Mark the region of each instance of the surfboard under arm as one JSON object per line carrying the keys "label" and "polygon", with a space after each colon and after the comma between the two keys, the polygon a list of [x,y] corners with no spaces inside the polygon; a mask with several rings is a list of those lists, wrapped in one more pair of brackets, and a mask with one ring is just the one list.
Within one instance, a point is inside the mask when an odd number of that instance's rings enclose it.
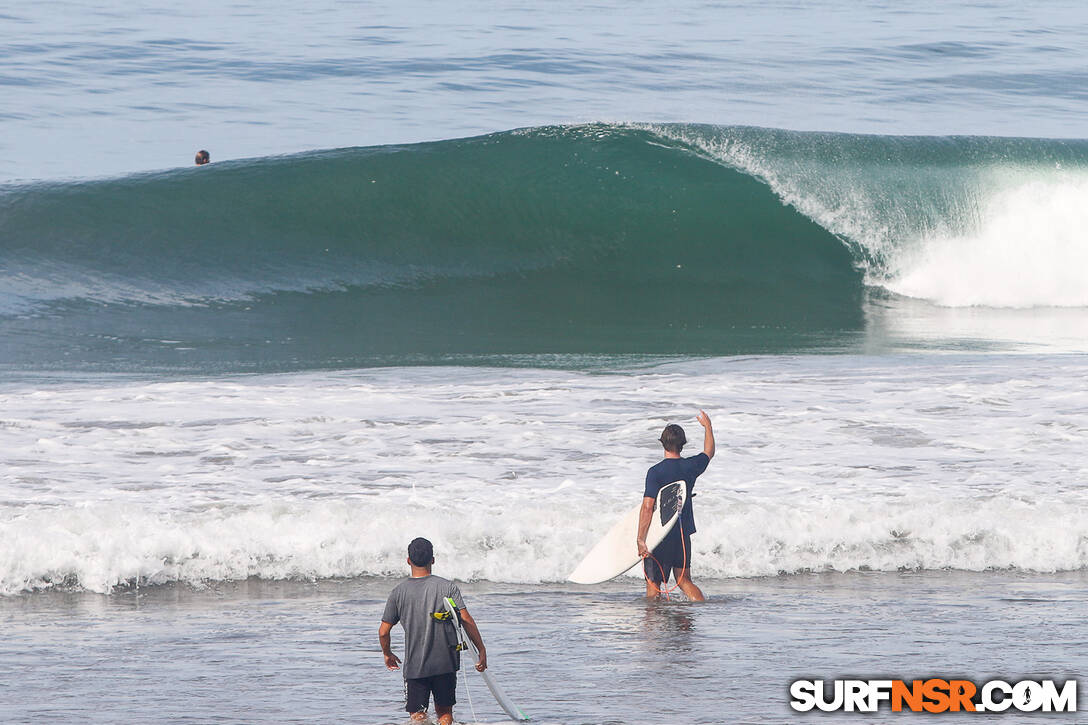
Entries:
{"label": "surfboard under arm", "polygon": [[[480,673],[495,700],[507,715],[514,720],[525,721],[531,720],[509,697],[487,669]],[[459,638],[462,643],[467,643],[478,661],[479,651],[474,642],[466,636],[456,607],[448,598],[443,601],[447,610],[456,623]]]}
{"label": "surfboard under arm", "polygon": [[[642,502],[627,512],[589,552],[569,577],[570,581],[581,584],[593,584],[603,582],[623,574],[641,561],[636,542]],[[653,550],[673,528],[679,519],[687,497],[686,482],[679,481],[668,484],[660,489],[655,505],[655,512],[647,532],[646,542],[649,549]]]}

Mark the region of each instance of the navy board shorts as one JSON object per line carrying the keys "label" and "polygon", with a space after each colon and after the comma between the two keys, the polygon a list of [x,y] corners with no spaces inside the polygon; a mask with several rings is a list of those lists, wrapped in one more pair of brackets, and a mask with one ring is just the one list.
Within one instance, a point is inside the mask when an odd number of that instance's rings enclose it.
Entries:
{"label": "navy board shorts", "polygon": [[455,694],[457,678],[457,671],[422,678],[405,680],[405,696],[406,704],[405,709],[409,714],[428,710],[431,693],[433,694],[436,707],[451,707],[457,703]]}
{"label": "navy board shorts", "polygon": [[644,560],[644,570],[646,577],[656,584],[660,584],[669,580],[672,570],[676,568],[690,568],[691,558],[691,535],[686,533],[681,534],[680,530],[677,526],[652,552],[652,558],[648,557]]}

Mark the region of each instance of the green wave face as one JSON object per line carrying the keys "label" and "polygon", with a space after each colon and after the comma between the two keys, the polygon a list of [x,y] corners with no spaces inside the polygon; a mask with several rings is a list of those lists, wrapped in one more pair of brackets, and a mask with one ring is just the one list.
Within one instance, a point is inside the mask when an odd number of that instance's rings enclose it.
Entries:
{"label": "green wave face", "polygon": [[1027,308],[1034,307],[1088,307],[1088,204],[1088,140],[969,137],[904,137],[792,132],[770,129],[672,125],[653,127],[659,134],[704,156],[749,173],[767,183],[777,196],[843,240],[850,248],[869,285],[948,307]]}
{"label": "green wave face", "polygon": [[5,334],[22,342],[8,349],[8,362],[121,359],[135,364],[283,362],[302,366],[467,355],[535,353],[727,353],[773,346],[779,337],[859,327],[862,279],[848,249],[836,237],[781,201],[764,182],[645,130],[596,126],[539,129],[410,146],[354,149],[233,163],[111,180],[7,189],[0,199],[2,258],[13,280],[3,292]]}
{"label": "green wave face", "polygon": [[[1077,207],[1088,180],[1086,142],[1017,139],[873,137],[695,125],[587,126],[530,129],[410,146],[349,149],[229,163],[114,179],[0,189],[0,332],[6,340],[0,363],[41,365],[251,367],[283,368],[483,359],[495,355],[727,354],[817,348],[864,330],[866,285],[948,304],[989,305],[988,296],[1015,293],[1011,305],[1081,304],[1076,258],[1082,222],[1070,209],[1050,238],[1010,236],[1001,214],[1013,207],[1017,220],[1054,212],[1035,197]],[[1022,281],[1025,264],[1003,271],[998,262],[1040,248],[1051,267],[1025,292],[1005,278]],[[1073,291],[1057,303],[1046,296],[1059,288]]]}

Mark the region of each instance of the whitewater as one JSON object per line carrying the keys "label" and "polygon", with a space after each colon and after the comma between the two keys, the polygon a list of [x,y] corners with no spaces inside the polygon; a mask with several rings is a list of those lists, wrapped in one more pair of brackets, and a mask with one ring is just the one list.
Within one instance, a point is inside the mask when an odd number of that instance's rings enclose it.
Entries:
{"label": "whitewater", "polygon": [[1083,360],[1019,356],[920,361],[909,358],[767,357],[656,364],[603,372],[420,368],[164,382],[112,381],[2,390],[5,482],[0,489],[0,589],[6,594],[56,587],[108,592],[117,587],[182,582],[200,587],[219,580],[394,576],[402,569],[405,535],[427,534],[443,552],[444,571],[458,579],[547,584],[565,581],[577,552],[589,548],[611,522],[640,498],[643,470],[658,459],[656,436],[668,421],[691,427],[700,406],[714,414],[721,454],[696,488],[699,570],[704,577],[760,577],[803,572],[1014,569],[1050,572],[1088,566],[1088,500],[1081,485],[1088,461],[1081,444],[1088,426]]}

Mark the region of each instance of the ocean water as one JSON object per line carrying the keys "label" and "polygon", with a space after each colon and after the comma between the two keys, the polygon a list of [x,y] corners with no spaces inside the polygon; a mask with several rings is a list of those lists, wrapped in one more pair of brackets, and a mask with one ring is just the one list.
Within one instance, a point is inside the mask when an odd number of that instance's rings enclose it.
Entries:
{"label": "ocean water", "polygon": [[[866,677],[934,672],[933,666],[976,680],[1052,677],[1060,681],[1084,668],[1083,605],[1088,585],[1081,571],[1046,577],[1017,573],[928,572],[896,574],[811,574],[787,577],[703,581],[708,602],[646,602],[630,585],[611,583],[594,589],[561,584],[543,588],[477,581],[463,590],[486,641],[492,674],[535,723],[718,722],[929,722],[934,715],[882,712],[874,715],[794,713],[788,707],[788,682],[831,674]],[[8,677],[0,713],[7,722],[406,723],[396,701],[403,689],[399,673],[386,671],[374,635],[392,580],[363,578],[312,582],[255,580],[216,584],[199,591],[177,586],[130,590],[107,597],[51,592],[29,598],[0,600],[0,617],[5,633],[0,649],[9,672],[32,671],[35,676]],[[459,722],[508,722],[475,672],[459,682],[456,717]],[[1000,722],[1079,722],[1079,713],[1005,713]],[[978,721],[976,715],[945,713],[938,719],[956,723]],[[393,635],[394,651],[400,651],[399,627]]]}
{"label": "ocean water", "polygon": [[514,128],[585,122],[674,121],[859,133],[1082,138],[1086,12],[1076,0],[1033,3],[923,1],[906,8],[887,2],[692,2],[675,5],[592,3],[468,2],[447,6],[420,3],[288,2],[93,3],[71,0],[61,3],[9,3],[0,14],[4,137],[0,142],[0,180],[98,176],[191,164],[196,149],[207,148],[213,161],[324,149],[457,138]]}
{"label": "ocean water", "polygon": [[[0,9],[0,623],[0,720],[6,722],[401,723],[399,677],[383,669],[375,635],[383,600],[404,572],[405,544],[419,534],[435,541],[438,573],[462,582],[499,678],[537,722],[788,722],[788,682],[798,678],[950,677],[1066,680],[1084,673],[1088,479],[1088,142],[1083,131],[1087,12],[1076,3],[693,3],[666,9],[645,5],[245,3],[37,4]],[[597,588],[571,586],[565,576],[618,515],[639,500],[645,469],[660,458],[659,429],[678,421],[697,442],[699,409],[713,417],[720,452],[697,485],[693,571],[710,602],[644,602],[638,572]],[[469,675],[457,720],[502,721],[479,678]],[[209,148],[213,164],[192,168],[195,149]]]}

